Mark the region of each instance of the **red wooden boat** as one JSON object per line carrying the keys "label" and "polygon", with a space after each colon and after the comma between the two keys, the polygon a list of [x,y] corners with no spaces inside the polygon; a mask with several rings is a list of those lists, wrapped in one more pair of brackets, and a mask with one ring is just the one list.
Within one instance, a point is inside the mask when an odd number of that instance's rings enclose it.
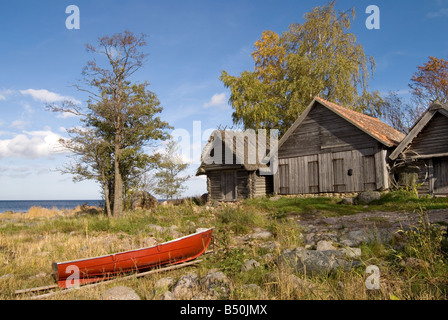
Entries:
{"label": "red wooden boat", "polygon": [[67,288],[88,283],[102,281],[121,274],[125,274],[131,272],[140,272],[152,268],[170,264],[177,264],[189,261],[195,259],[205,252],[211,240],[213,228],[207,230],[167,242],[150,247],[97,257],[57,263],[53,263],[53,274],[60,288]]}

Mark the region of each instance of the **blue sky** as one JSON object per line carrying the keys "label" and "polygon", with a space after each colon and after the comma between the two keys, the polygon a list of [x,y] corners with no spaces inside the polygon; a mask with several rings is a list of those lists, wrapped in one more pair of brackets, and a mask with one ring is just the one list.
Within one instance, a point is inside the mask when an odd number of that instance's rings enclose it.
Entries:
{"label": "blue sky", "polygon": [[[200,121],[202,132],[220,125],[231,126],[231,108],[227,103],[229,92],[219,80],[222,69],[235,76],[254,67],[251,55],[254,44],[264,30],[285,31],[291,23],[303,22],[303,15],[315,6],[328,3],[324,1],[251,0],[151,1],[136,0],[124,1],[112,0],[72,1],[1,1],[0,11],[0,200],[81,199],[100,199],[99,186],[93,182],[72,183],[72,176],[61,174],[56,170],[69,161],[69,155],[57,149],[57,139],[67,136],[64,129],[79,125],[79,119],[46,112],[44,107],[46,102],[57,102],[69,98],[85,105],[85,96],[72,86],[81,76],[82,69],[91,58],[84,48],[86,43],[95,44],[98,37],[128,30],[149,35],[146,50],[149,55],[146,65],[134,76],[137,81],[147,80],[151,85],[150,89],[157,94],[164,109],[161,117],[177,129],[182,129],[193,135],[193,121]],[[398,91],[404,99],[409,97],[408,86],[413,73],[432,56],[448,59],[448,0],[409,1],[399,0],[339,0],[336,5],[339,10],[355,8],[356,16],[351,30],[363,46],[367,55],[373,56],[377,64],[370,88],[381,92]],[[368,16],[365,12],[368,5],[377,5],[380,10],[380,30],[368,30],[364,24]],[[65,11],[70,4],[80,8],[80,30],[68,30],[64,24],[68,16]],[[186,195],[197,195],[206,192],[205,179],[196,177],[189,180]],[[206,142],[205,138],[201,143],[192,144],[192,164],[188,172],[193,175],[198,166],[198,159],[194,157]]]}

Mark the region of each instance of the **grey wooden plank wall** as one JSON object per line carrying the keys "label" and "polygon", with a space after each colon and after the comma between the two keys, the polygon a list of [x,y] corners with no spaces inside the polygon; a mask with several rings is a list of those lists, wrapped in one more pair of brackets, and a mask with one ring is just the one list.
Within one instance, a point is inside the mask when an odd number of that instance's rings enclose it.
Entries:
{"label": "grey wooden plank wall", "polygon": [[448,153],[448,118],[443,115],[437,112],[429,123],[415,138],[408,149],[408,151],[404,153],[407,157],[424,156],[428,156],[432,155]]}
{"label": "grey wooden plank wall", "polygon": [[331,152],[347,151],[355,149],[365,149],[371,147],[377,147],[379,143],[373,138],[347,121],[321,105],[317,105],[310,112],[306,118],[296,130],[280,148],[278,154],[280,159],[300,156],[321,154]]}
{"label": "grey wooden plank wall", "polygon": [[386,154],[384,150],[378,150],[374,154],[375,148],[367,148],[369,149],[355,150],[298,157],[282,159],[279,159],[279,170],[276,178],[278,183],[275,192],[282,194],[296,194],[319,193],[344,192],[359,192],[367,190],[375,190],[384,187],[388,187],[388,175],[385,166],[385,158]]}

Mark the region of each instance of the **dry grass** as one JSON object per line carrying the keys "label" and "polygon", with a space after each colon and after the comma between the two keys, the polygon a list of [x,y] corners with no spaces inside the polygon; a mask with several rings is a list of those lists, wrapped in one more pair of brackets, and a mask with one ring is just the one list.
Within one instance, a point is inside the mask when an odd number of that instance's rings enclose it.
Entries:
{"label": "dry grass", "polygon": [[[153,212],[138,211],[129,213],[123,218],[109,219],[103,214],[96,214],[93,208],[81,207],[71,211],[58,211],[54,209],[33,208],[26,214],[15,214],[11,213],[0,215],[0,300],[25,299],[31,295],[15,296],[14,290],[50,285],[55,283],[51,275],[51,263],[97,256],[143,247],[149,237],[154,237],[159,243],[169,240],[174,236],[167,230],[174,225],[181,236],[191,233],[198,227],[215,227],[214,254],[203,256],[204,261],[198,266],[152,275],[144,278],[118,281],[111,284],[105,283],[97,287],[78,290],[55,296],[50,299],[100,299],[103,292],[113,285],[125,285],[133,288],[142,299],[157,299],[160,292],[154,292],[154,285],[157,280],[167,276],[177,279],[182,275],[192,271],[203,277],[212,269],[224,271],[230,279],[234,288],[229,299],[251,299],[284,300],[307,299],[339,300],[392,299],[418,299],[443,300],[448,298],[446,281],[448,274],[445,254],[436,249],[441,240],[440,235],[432,236],[433,230],[425,229],[408,234],[409,240],[406,249],[398,252],[389,247],[375,244],[363,248],[362,266],[345,272],[340,270],[328,276],[306,276],[294,273],[291,269],[280,267],[267,258],[267,253],[275,256],[285,249],[304,245],[301,234],[294,219],[275,218],[260,211],[258,206],[245,205],[233,208],[211,209],[188,203],[178,206],[160,207]],[[244,242],[239,238],[259,227],[269,230],[280,247],[269,252],[264,249],[262,240]],[[379,265],[381,270],[380,290],[367,290],[365,267],[370,264]],[[424,261],[432,261],[428,268],[402,267],[399,262],[409,256],[415,256]],[[246,260],[254,258],[260,262],[262,267],[242,273],[241,266]],[[151,225],[163,226],[165,230],[154,230]],[[247,289],[250,284],[258,286],[257,290]]]}

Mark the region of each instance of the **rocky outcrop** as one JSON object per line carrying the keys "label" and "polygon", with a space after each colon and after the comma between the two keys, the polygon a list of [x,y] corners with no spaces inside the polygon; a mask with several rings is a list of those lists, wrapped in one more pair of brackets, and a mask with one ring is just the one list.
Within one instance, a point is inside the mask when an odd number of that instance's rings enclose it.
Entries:
{"label": "rocky outcrop", "polygon": [[146,210],[150,210],[154,208],[158,205],[158,200],[146,191],[136,191],[132,197],[132,201],[131,206],[133,210],[140,209]]}
{"label": "rocky outcrop", "polygon": [[197,274],[195,273],[190,273],[185,275],[181,276],[174,286],[172,292],[174,296],[176,299],[180,299],[187,300],[192,298],[196,290],[197,291],[199,287],[199,278]]}
{"label": "rocky outcrop", "polygon": [[226,299],[229,297],[231,290],[231,283],[228,277],[224,273],[220,271],[211,272],[200,279],[200,285],[203,290],[192,299],[199,300],[207,300]]}
{"label": "rocky outcrop", "polygon": [[340,268],[347,270],[361,263],[352,259],[342,250],[326,250],[322,251],[314,250],[310,250],[300,247],[298,247],[292,250],[288,249],[283,251],[277,260],[277,264],[285,264],[292,268],[296,272],[308,275],[319,274],[328,274]]}
{"label": "rocky outcrop", "polygon": [[[154,286],[155,298],[161,300],[173,300],[177,299],[184,300],[209,300],[226,299],[230,296],[232,285],[230,280],[222,271],[211,271],[201,278],[195,273],[188,273],[183,275],[176,281],[169,277],[158,280]],[[161,295],[157,292],[164,292]]]}

